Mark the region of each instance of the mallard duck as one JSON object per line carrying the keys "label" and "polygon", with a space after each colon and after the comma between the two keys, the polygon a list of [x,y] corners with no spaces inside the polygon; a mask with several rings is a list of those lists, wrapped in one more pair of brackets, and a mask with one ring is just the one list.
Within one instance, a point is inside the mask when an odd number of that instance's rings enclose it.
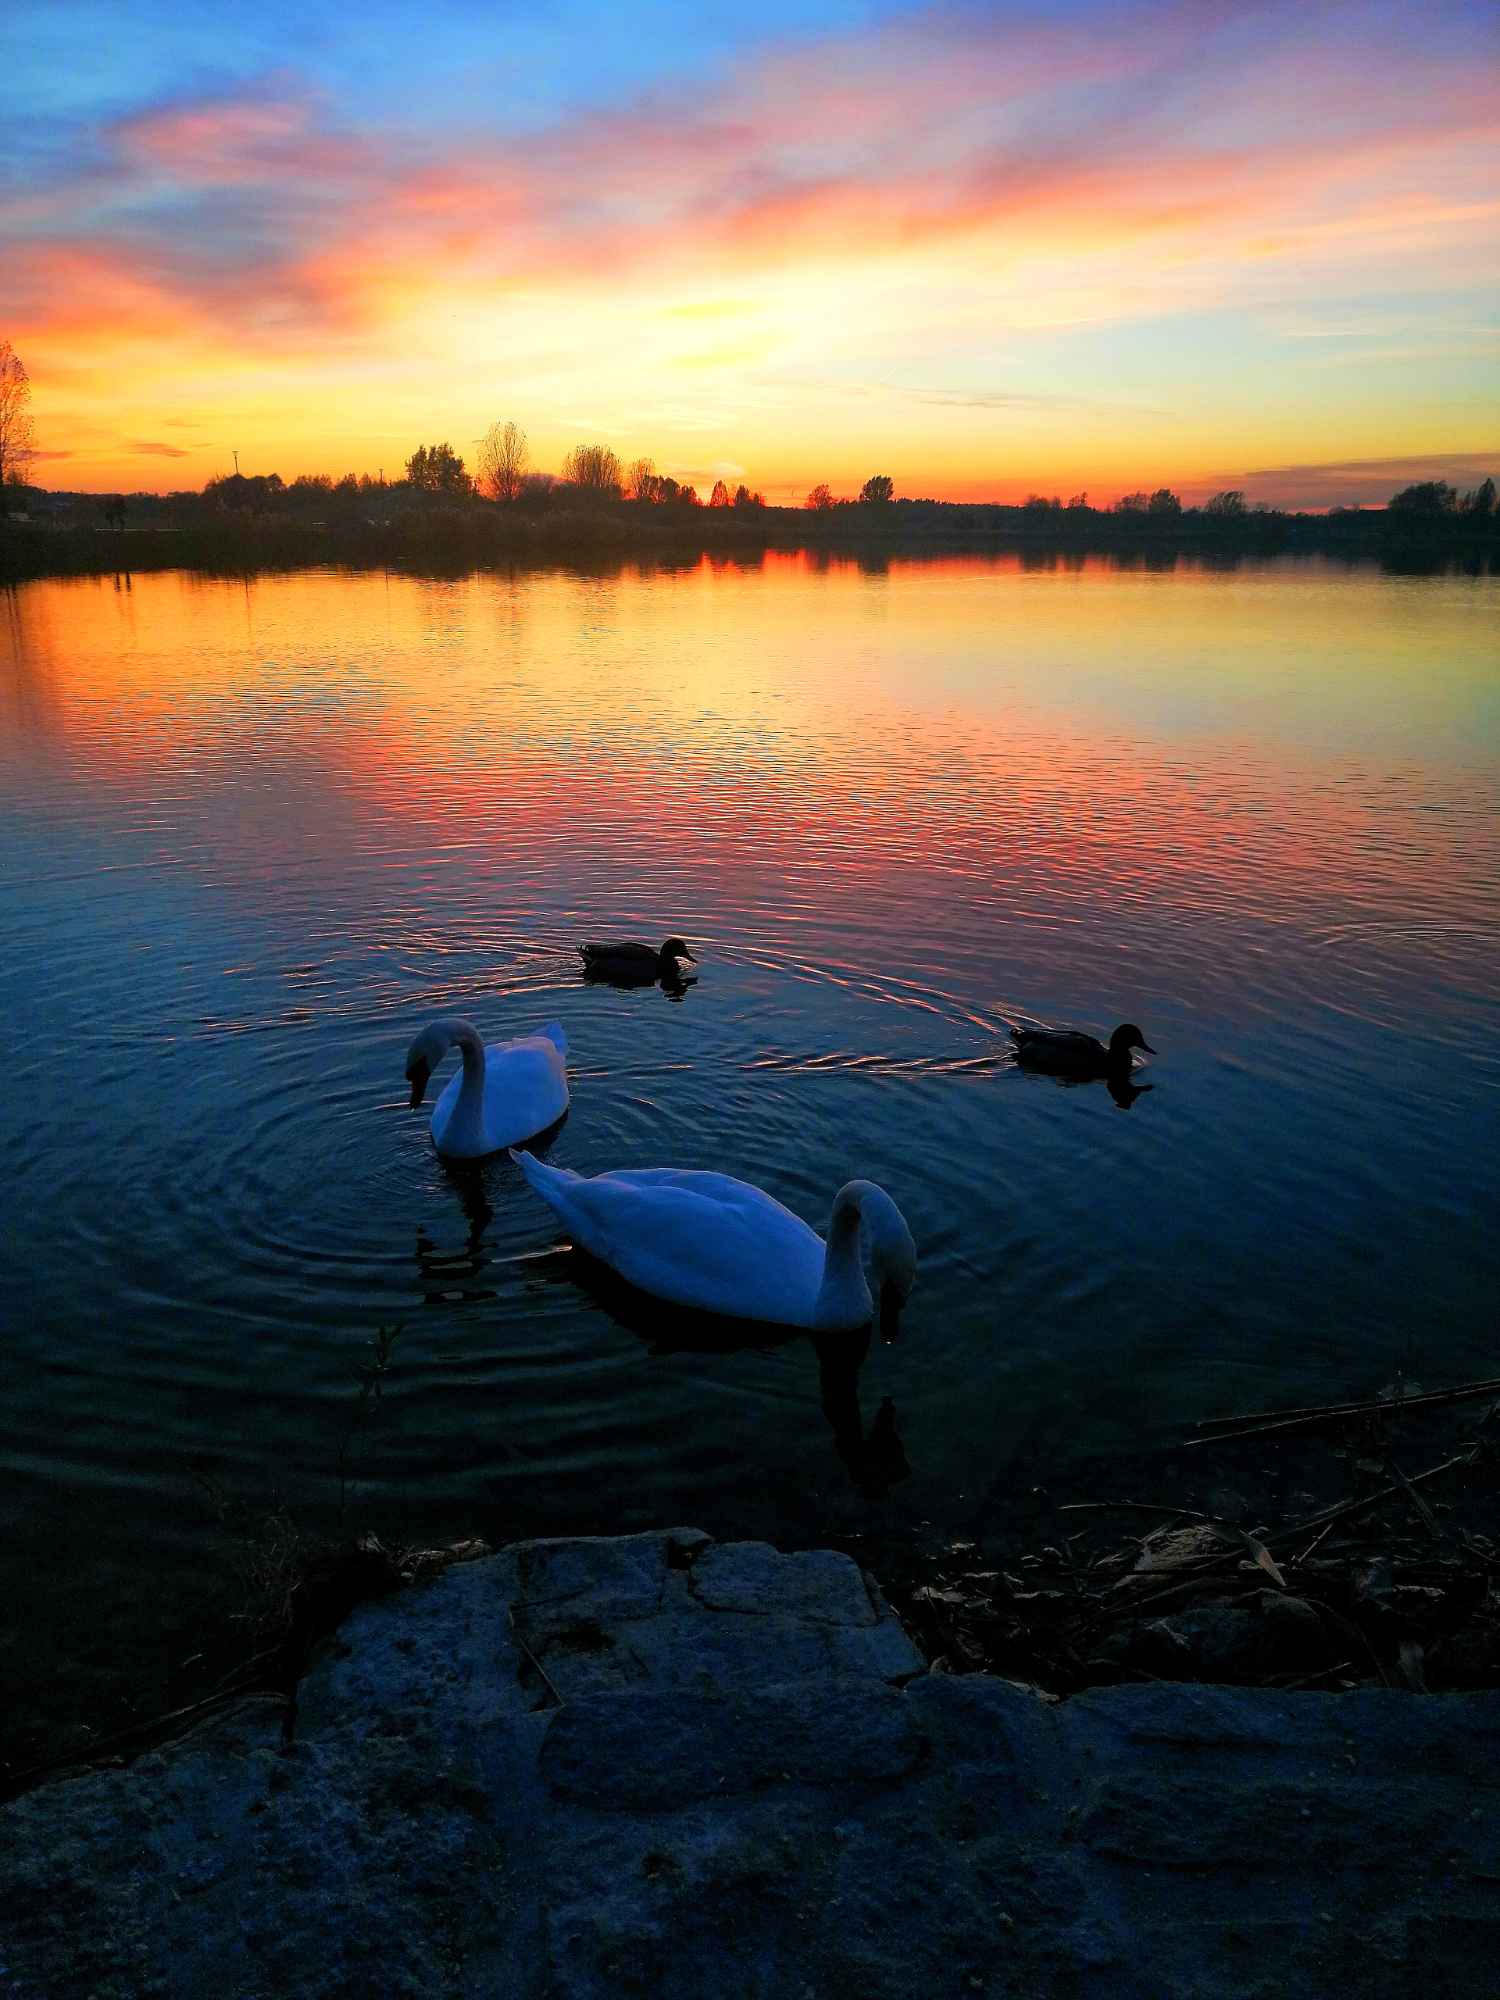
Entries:
{"label": "mallard duck", "polygon": [[458,1017],[442,1017],[430,1023],[414,1040],[408,1052],[405,1073],[411,1087],[411,1108],[422,1105],[430,1075],[454,1044],[462,1051],[462,1070],[446,1085],[433,1108],[430,1129],[435,1148],[444,1156],[459,1159],[480,1158],[543,1132],[560,1119],[570,1103],[566,1072],[567,1036],[555,1021],[534,1034],[486,1047],[474,1025]]}
{"label": "mallard duck", "polygon": [[644,984],[660,979],[670,984],[680,981],[679,960],[698,961],[682,939],[671,936],[658,948],[639,941],[615,940],[584,942],[577,946],[587,976],[624,983]]}
{"label": "mallard duck", "polygon": [[826,1245],[808,1224],[759,1188],[720,1173],[671,1169],[622,1170],[585,1178],[513,1149],[511,1154],[529,1185],[548,1204],[577,1245],[642,1291],[679,1305],[729,1317],[818,1330],[849,1331],[868,1326],[877,1311],[861,1254],[861,1228],[869,1240],[883,1335],[892,1336],[900,1309],[916,1280],[916,1249],[905,1221],[890,1195],[869,1180],[850,1181],[834,1197]]}
{"label": "mallard duck", "polygon": [[1075,1030],[1011,1028],[1018,1063],[1052,1074],[1085,1078],[1120,1078],[1128,1075],[1132,1066],[1131,1050],[1137,1048],[1154,1055],[1138,1026],[1126,1022],[1115,1029],[1107,1046],[1094,1037]]}

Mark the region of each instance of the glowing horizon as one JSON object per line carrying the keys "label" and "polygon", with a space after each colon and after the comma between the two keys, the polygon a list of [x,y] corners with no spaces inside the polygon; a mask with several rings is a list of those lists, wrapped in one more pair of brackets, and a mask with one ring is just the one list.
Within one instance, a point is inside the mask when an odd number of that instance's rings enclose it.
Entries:
{"label": "glowing horizon", "polygon": [[1192,500],[1227,485],[1294,506],[1377,500],[1416,477],[1470,484],[1500,466],[1495,394],[1496,60],[1479,9],[1443,0],[1419,19],[1380,1],[1235,9],[1072,0],[1041,20],[1022,9],[773,2],[749,25],[725,8],[644,0],[626,22],[579,0],[547,26],[441,0],[414,46],[384,1],[307,25],[279,0],[251,25],[206,23],[179,3],[106,10],[101,0],[23,1],[7,22],[20,114],[0,142],[8,335],[32,374],[40,484],[98,491],[198,487],[239,460],[247,472],[395,473],[416,445],[447,439],[467,458],[491,421],[517,419],[542,470],[593,440],[700,486],[743,479],[779,502],[889,471],[900,494],[976,500],[1170,486]]}

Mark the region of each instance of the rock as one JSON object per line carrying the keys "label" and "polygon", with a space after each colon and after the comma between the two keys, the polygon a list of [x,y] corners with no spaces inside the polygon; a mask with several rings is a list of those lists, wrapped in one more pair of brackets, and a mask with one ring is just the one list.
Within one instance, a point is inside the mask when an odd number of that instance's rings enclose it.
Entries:
{"label": "rock", "polygon": [[[1187,2000],[1468,1995],[1500,1946],[1500,1696],[1311,1695],[1172,1684],[1108,1688],[1058,1704],[990,1677],[924,1673],[908,1638],[853,1563],[837,1555],[791,1556],[682,1531],[521,1545],[354,1612],[302,1682],[289,1752],[279,1701],[251,1701],[130,1766],[47,1785],[0,1810],[0,1986],[24,2000],[222,2000],[477,2000],[705,1999],[730,1991],[751,2000],[1013,1993],[1049,2000]],[[1311,1634],[1312,1607],[1266,1589],[1248,1604],[1198,1607],[1157,1621],[1170,1648],[1234,1651],[1245,1635]]]}

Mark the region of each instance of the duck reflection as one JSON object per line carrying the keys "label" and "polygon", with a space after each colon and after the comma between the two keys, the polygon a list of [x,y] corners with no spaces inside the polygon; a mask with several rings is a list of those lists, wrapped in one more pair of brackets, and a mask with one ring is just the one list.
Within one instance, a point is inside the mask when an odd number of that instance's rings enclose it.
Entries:
{"label": "duck reflection", "polygon": [[617,1322],[639,1338],[652,1356],[770,1352],[804,1339],[810,1342],[818,1359],[821,1409],[832,1430],[836,1451],[863,1497],[880,1500],[912,1470],[898,1432],[894,1400],[884,1398],[867,1432],[859,1395],[859,1378],[871,1346],[873,1329],[819,1333],[712,1314],[671,1304],[634,1288],[607,1266],[574,1247],[564,1247],[537,1261],[532,1270],[549,1281],[573,1284]]}

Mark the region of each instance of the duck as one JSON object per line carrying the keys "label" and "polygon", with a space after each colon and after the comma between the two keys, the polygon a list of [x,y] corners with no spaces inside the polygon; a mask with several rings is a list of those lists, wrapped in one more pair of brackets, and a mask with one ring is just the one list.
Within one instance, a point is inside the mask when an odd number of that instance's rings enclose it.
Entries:
{"label": "duck", "polygon": [[670,937],[658,948],[635,940],[612,940],[584,942],[577,946],[586,976],[623,983],[645,984],[660,979],[670,985],[682,981],[678,962],[681,958],[697,964],[695,956],[680,937]]}
{"label": "duck", "polygon": [[433,1108],[429,1130],[438,1154],[451,1159],[478,1159],[543,1133],[563,1116],[570,1102],[566,1070],[567,1038],[560,1024],[551,1022],[535,1033],[485,1046],[477,1029],[467,1020],[447,1015],[434,1020],[417,1035],[407,1053],[405,1074],[411,1088],[410,1105],[414,1110],[423,1103],[430,1076],[453,1045],[460,1048],[463,1068],[444,1087]]}
{"label": "duck", "polygon": [[[879,1319],[883,1338],[894,1338],[902,1308],[916,1280],[917,1256],[912,1235],[895,1201],[872,1180],[851,1179],[834,1196],[826,1243],[807,1223],[759,1187],[718,1172],[662,1168],[615,1170],[588,1177],[545,1163],[529,1152],[512,1149],[511,1155],[531,1189],[549,1206],[577,1245],[641,1291],[677,1305],[731,1318],[827,1332],[853,1332]],[[862,1256],[861,1234],[868,1239],[874,1296]]]}
{"label": "duck", "polygon": [[1138,1026],[1128,1022],[1114,1029],[1107,1046],[1094,1037],[1076,1030],[1051,1030],[1019,1027],[1010,1029],[1018,1063],[1048,1073],[1072,1077],[1118,1079],[1128,1077],[1132,1066],[1131,1049],[1138,1048],[1149,1054],[1155,1054]]}

